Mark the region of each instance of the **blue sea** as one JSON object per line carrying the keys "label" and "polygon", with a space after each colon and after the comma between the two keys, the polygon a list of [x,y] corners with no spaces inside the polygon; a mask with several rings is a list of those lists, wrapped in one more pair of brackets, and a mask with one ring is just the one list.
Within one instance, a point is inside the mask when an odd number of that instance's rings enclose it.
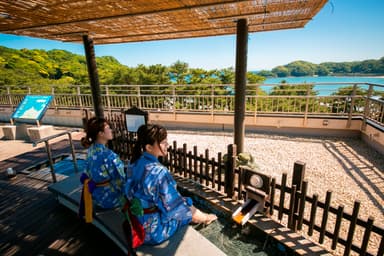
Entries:
{"label": "blue sea", "polygon": [[[336,92],[339,88],[344,87],[351,86],[355,83],[367,83],[378,84],[382,86],[375,86],[374,90],[380,91],[384,91],[384,77],[380,77],[342,76],[323,76],[315,77],[310,76],[306,77],[296,77],[274,78],[267,78],[263,84],[278,84],[284,81],[290,84],[313,83],[327,83],[325,84],[315,85],[314,90],[318,91],[320,96],[330,95],[331,93]],[[262,89],[268,92],[272,89],[272,86],[263,86]],[[334,83],[349,83],[344,85],[336,84],[331,84]],[[361,86],[362,88],[367,89],[368,85]]]}

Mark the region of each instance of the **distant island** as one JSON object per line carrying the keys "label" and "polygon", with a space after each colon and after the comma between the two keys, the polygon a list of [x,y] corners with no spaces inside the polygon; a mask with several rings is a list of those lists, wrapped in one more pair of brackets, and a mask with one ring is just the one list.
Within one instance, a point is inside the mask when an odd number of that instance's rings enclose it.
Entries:
{"label": "distant island", "polygon": [[[34,85],[38,86],[53,85],[78,85],[89,84],[88,75],[85,56],[76,54],[63,50],[51,50],[47,51],[36,49],[31,50],[27,49],[18,50],[0,46],[0,92],[6,90],[4,86],[21,85]],[[130,67],[123,65],[116,59],[110,56],[96,57],[100,84],[132,84],[136,85],[171,84],[229,84],[234,83],[235,71],[233,67],[216,70],[206,70],[199,68],[190,68],[188,64],[179,60],[169,66],[159,64],[147,66],[141,64],[135,67]],[[276,67],[271,70],[263,70],[256,72],[248,71],[247,78],[249,83],[262,83],[266,78],[273,77],[328,76],[384,76],[384,57],[377,60],[368,60],[349,62],[327,62],[316,64],[300,60]]]}
{"label": "distant island", "polygon": [[255,73],[265,77],[288,77],[292,76],[296,77],[307,76],[373,76],[380,76],[384,75],[384,57],[377,60],[370,60],[347,62],[327,62],[316,64],[310,62],[302,61],[301,60],[292,62],[286,65],[274,67],[271,71],[265,70],[260,71]]}

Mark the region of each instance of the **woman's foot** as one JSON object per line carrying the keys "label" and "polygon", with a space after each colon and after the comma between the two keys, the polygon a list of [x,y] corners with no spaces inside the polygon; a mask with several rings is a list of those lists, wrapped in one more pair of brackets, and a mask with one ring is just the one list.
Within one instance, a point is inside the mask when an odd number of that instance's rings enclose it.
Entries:
{"label": "woman's foot", "polygon": [[208,214],[201,211],[193,206],[191,207],[192,213],[192,222],[196,224],[203,224],[208,225],[212,223],[213,221],[217,220],[217,216],[214,214]]}
{"label": "woman's foot", "polygon": [[205,218],[206,218],[204,222],[205,225],[209,225],[210,224],[214,221],[217,220],[217,216],[214,214],[205,214]]}

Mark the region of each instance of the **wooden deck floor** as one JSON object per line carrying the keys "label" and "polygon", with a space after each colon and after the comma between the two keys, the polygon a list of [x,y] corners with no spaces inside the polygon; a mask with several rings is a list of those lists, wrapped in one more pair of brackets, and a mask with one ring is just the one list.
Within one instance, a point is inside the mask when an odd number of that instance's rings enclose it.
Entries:
{"label": "wooden deck floor", "polygon": [[[36,172],[26,172],[25,169],[35,166],[34,170],[40,169],[39,163],[47,162],[47,155],[44,147],[42,147],[0,160],[0,255],[8,256],[13,255],[112,255],[120,256],[124,254],[109,238],[93,225],[82,223],[74,213],[57,202],[53,194],[47,190],[47,186],[53,182],[50,173]],[[69,143],[65,139],[52,144],[52,155],[70,154]],[[323,255],[327,252],[320,248],[320,252],[314,253],[313,248],[319,248],[312,243],[308,242],[303,255]],[[6,170],[10,166],[18,172],[16,178],[10,180],[6,175]],[[290,239],[291,233],[284,234],[277,234],[291,244],[298,239]],[[83,150],[79,142],[80,137],[74,138],[76,152]],[[231,202],[223,202],[226,210],[236,206]],[[218,196],[202,195],[202,198],[210,198],[215,201],[219,200]],[[188,183],[184,184],[178,179],[179,184],[188,189]],[[263,230],[268,230],[272,221],[268,220],[268,227],[262,227]],[[8,148],[3,143],[1,149]],[[207,193],[203,189],[201,193]],[[263,225],[266,221],[260,221]]]}
{"label": "wooden deck floor", "polygon": [[[114,255],[123,255],[120,249],[100,231],[93,226],[82,223],[75,214],[68,209],[59,205],[55,199],[52,193],[47,190],[47,186],[50,182],[51,178],[49,173],[42,177],[35,178],[21,171],[37,163],[47,161],[47,155],[43,147],[0,161],[0,232],[1,236],[0,241],[0,255]],[[54,155],[70,153],[68,141],[63,140],[52,144],[52,151]],[[16,178],[9,180],[6,175],[6,170],[9,166],[18,171]],[[74,140],[75,144],[77,150],[81,150],[78,140]]]}

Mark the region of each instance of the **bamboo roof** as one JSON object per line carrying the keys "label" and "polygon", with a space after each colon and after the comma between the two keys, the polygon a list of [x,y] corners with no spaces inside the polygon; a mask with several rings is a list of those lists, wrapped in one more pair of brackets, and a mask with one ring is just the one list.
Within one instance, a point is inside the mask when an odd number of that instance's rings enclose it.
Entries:
{"label": "bamboo roof", "polygon": [[319,11],[328,0],[255,0],[251,1],[233,0],[125,0],[31,0],[27,1],[19,0],[0,0],[0,33],[20,35],[71,42],[82,42],[82,36],[86,34],[93,38],[94,44],[103,44],[200,37],[236,34],[236,19],[248,19],[248,33],[297,28],[304,27]]}

